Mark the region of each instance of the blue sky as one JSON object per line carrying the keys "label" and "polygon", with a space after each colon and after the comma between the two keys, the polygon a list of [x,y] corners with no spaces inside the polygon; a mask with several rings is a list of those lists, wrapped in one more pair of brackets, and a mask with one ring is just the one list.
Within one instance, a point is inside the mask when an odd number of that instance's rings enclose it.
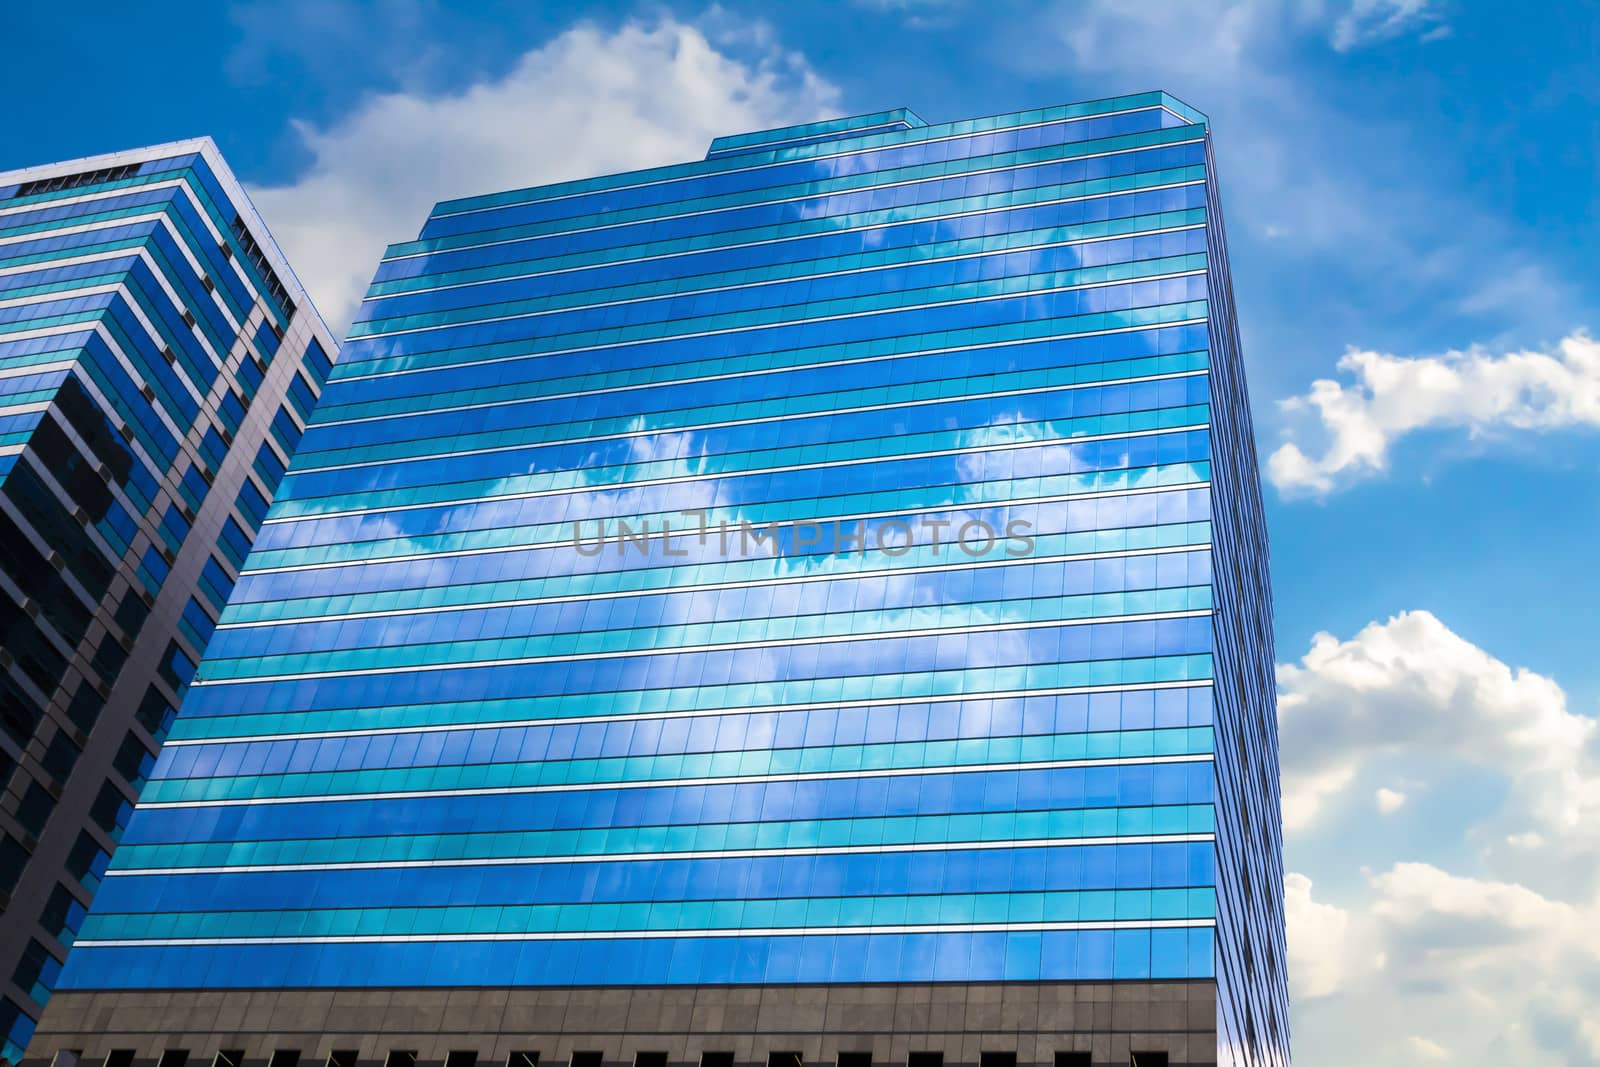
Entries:
{"label": "blue sky", "polygon": [[1492,5],[1456,0],[1076,0],[1066,3],[869,0],[760,5],[479,3],[467,10],[410,0],[374,6],[321,2],[125,5],[70,16],[33,5],[10,13],[0,83],[9,104],[0,169],[205,133],[215,136],[337,330],[386,242],[411,237],[434,200],[700,156],[711,135],[904,104],[934,122],[1160,87],[1212,116],[1270,512],[1283,710],[1297,1049],[1300,1063],[1600,1063],[1600,853],[1600,656],[1595,655],[1600,579],[1592,549],[1600,520],[1600,327],[1600,16],[1590,4]]}

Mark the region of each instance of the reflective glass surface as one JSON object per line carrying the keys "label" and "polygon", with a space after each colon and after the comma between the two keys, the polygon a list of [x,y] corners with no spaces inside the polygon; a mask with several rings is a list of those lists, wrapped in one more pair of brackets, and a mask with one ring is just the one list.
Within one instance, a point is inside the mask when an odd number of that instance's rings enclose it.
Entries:
{"label": "reflective glass surface", "polygon": [[65,976],[79,987],[466,985],[1212,978],[1218,973],[1219,885],[1221,708],[1239,706],[1217,664],[1262,653],[1217,620],[1218,450],[1240,485],[1256,476],[1218,426],[1215,361],[1238,353],[1218,332],[1218,240],[1204,122],[1168,97],[1152,95],[938,127],[905,112],[720,140],[705,162],[439,204],[416,240],[391,246],[241,576]]}

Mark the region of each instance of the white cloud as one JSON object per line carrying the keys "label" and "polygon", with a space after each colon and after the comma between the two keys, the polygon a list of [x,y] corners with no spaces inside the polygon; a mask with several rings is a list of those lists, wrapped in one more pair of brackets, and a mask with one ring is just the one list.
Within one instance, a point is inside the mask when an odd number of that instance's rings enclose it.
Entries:
{"label": "white cloud", "polygon": [[1296,1000],[1326,997],[1338,992],[1343,985],[1349,915],[1342,909],[1313,900],[1311,878],[1291,871],[1285,878],[1285,914],[1287,930],[1288,965],[1292,995]]}
{"label": "white cloud", "polygon": [[[1591,1064],[1600,1059],[1600,1022],[1593,1015],[1594,983],[1600,972],[1600,908],[1592,901],[1573,903],[1548,898],[1516,883],[1456,875],[1426,863],[1399,863],[1370,880],[1366,912],[1356,920],[1384,947],[1392,972],[1379,981],[1406,997],[1423,1018],[1436,1018],[1446,1002],[1454,999],[1458,1018],[1446,1033],[1497,1028],[1512,1042],[1527,1045],[1527,1053],[1498,1061]],[[1549,1061],[1535,1052],[1555,1053],[1559,1058]],[[1479,1005],[1481,1012],[1462,1011],[1468,1005]]]}
{"label": "white cloud", "polygon": [[[1311,901],[1309,879],[1291,874],[1286,885],[1292,991],[1296,999],[1297,1060],[1302,1063],[1411,1062],[1417,1058],[1481,1067],[1509,1063],[1592,1065],[1600,1061],[1600,1028],[1590,1010],[1600,963],[1600,907],[1550,899],[1518,884],[1454,874],[1427,863],[1403,862],[1365,878],[1346,905]],[[1308,931],[1308,911],[1322,920]]]}
{"label": "white cloud", "polygon": [[1481,348],[1413,358],[1351,348],[1337,365],[1353,381],[1317,379],[1307,394],[1282,402],[1289,415],[1313,416],[1327,440],[1320,456],[1313,457],[1292,439],[1271,453],[1267,477],[1284,493],[1324,494],[1386,470],[1392,444],[1408,434],[1431,429],[1459,429],[1473,436],[1509,431],[1540,432],[1573,427],[1600,428],[1600,343],[1581,332],[1568,336],[1550,351],[1515,351],[1496,355]]}
{"label": "white cloud", "polygon": [[1398,791],[1385,787],[1380,787],[1375,794],[1375,803],[1381,814],[1392,814],[1398,811],[1406,804],[1408,797],[1406,793]]}
{"label": "white cloud", "polygon": [[299,123],[296,129],[313,162],[291,185],[252,189],[252,195],[328,321],[339,331],[349,321],[386,244],[414,237],[432,205],[440,200],[698,158],[714,136],[816,119],[837,109],[838,92],[798,56],[777,46],[763,26],[718,16],[715,27],[662,18],[653,22],[629,21],[613,31],[583,23],[526,54],[504,76],[445,92],[407,91],[373,96],[329,127]]}
{"label": "white cloud", "polygon": [[[1289,863],[1285,899],[1297,1059],[1302,1066],[1435,1061],[1478,1067],[1517,1062],[1600,1067],[1600,1020],[1592,1010],[1600,972],[1600,721],[1574,711],[1555,680],[1508,664],[1462,638],[1428,612],[1411,612],[1369,625],[1347,640],[1320,633],[1299,663],[1279,666],[1280,718]],[[1404,836],[1375,824],[1373,802],[1381,813],[1406,812]],[[1413,799],[1425,791],[1425,810]]]}
{"label": "white cloud", "polygon": [[1331,43],[1336,50],[1343,52],[1394,38],[1409,33],[1421,33],[1425,39],[1431,39],[1448,31],[1442,23],[1442,14],[1431,0],[1353,0],[1349,7],[1338,15],[1332,26]]}
{"label": "white cloud", "polygon": [[[1190,0],[1148,0],[1132,5],[1111,0],[1092,0],[1056,5],[1058,31],[1072,50],[1076,62],[1094,64],[1097,69],[1138,66],[1149,69],[1155,56],[1163,69],[1205,74],[1219,80],[1243,75],[1249,77],[1267,71],[1274,53],[1295,38],[1308,35],[1324,39],[1338,51],[1348,51],[1412,33],[1433,38],[1445,29],[1436,0],[1224,0],[1214,3],[1195,3]],[[865,0],[881,7],[914,6],[917,0]]]}
{"label": "white cloud", "polygon": [[1533,825],[1559,836],[1600,829],[1600,762],[1596,758],[1597,721],[1569,710],[1563,690],[1549,677],[1511,667],[1457,635],[1429,612],[1415,610],[1369,625],[1348,641],[1320,632],[1299,664],[1278,667],[1285,824],[1291,831],[1307,829],[1353,786],[1371,772],[1385,773],[1389,765],[1419,779],[1450,765],[1469,765],[1509,776],[1512,799]]}

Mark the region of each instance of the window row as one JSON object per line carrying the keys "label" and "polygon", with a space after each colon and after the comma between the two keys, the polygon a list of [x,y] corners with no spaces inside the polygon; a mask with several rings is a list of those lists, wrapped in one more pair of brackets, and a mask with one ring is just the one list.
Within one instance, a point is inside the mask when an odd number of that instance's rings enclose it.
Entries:
{"label": "window row", "polygon": [[60,988],[131,989],[497,986],[524,985],[650,985],[759,983],[1085,980],[1210,978],[1214,975],[1214,930],[1209,925],[1186,928],[993,932],[629,938],[410,943],[217,945],[110,947],[79,944],[67,962]]}
{"label": "window row", "polygon": [[1110,746],[1107,755],[1135,755],[1138,751],[1122,751],[1133,739],[1110,740],[1120,733],[1209,728],[1211,720],[1210,686],[1180,689],[962,700],[941,703],[893,703],[880,706],[727,713],[675,718],[629,718],[596,722],[513,725],[366,735],[174,744],[163,749],[156,778],[191,778],[223,773],[297,773],[355,769],[362,766],[444,765],[538,758],[559,760],[804,748],[833,745],[960,741],[1087,734],[1090,742]]}
{"label": "window row", "polygon": [[[480,866],[481,861],[498,860],[547,869],[551,860],[582,858],[585,870],[597,863],[644,862],[630,857],[662,858],[687,853],[728,856],[740,866],[771,852],[846,848],[915,850],[906,853],[918,867],[938,864],[933,846],[1072,840],[1089,841],[1099,838],[1213,834],[1216,816],[1210,803],[971,814],[780,820],[755,823],[687,823],[678,825],[594,827],[584,829],[456,832],[360,836],[356,834],[269,840],[207,839],[165,844],[123,843],[116,856],[123,878],[156,868],[164,882],[190,868],[224,875],[232,868],[360,864],[365,871],[388,865],[404,879],[419,877],[418,870],[436,870],[459,880],[461,865]],[[146,810],[136,830],[155,814]],[[528,866],[518,866],[519,877],[525,877]]]}

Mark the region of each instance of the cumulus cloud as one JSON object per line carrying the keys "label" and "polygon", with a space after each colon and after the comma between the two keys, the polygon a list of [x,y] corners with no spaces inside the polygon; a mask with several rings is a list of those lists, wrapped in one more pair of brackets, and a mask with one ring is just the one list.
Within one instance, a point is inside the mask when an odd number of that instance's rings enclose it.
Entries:
{"label": "cumulus cloud", "polygon": [[1427,863],[1401,862],[1365,878],[1347,905],[1312,901],[1310,879],[1292,874],[1286,884],[1292,990],[1298,1004],[1296,1037],[1302,1063],[1411,1062],[1418,1058],[1483,1067],[1503,1063],[1549,1063],[1574,1067],[1600,1062],[1600,1027],[1592,1017],[1593,982],[1600,966],[1600,907],[1551,899],[1518,884],[1451,873]]}
{"label": "cumulus cloud", "polygon": [[295,127],[312,163],[293,184],[250,191],[290,260],[304,270],[303,280],[336,332],[349,322],[385,245],[413,237],[433,205],[440,200],[699,158],[715,135],[812,120],[837,110],[838,92],[799,56],[780,47],[763,27],[721,16],[714,27],[674,20],[630,21],[613,30],[582,24],[527,53],[505,75],[442,92],[410,91],[375,95],[328,127],[300,123]]}
{"label": "cumulus cloud", "polygon": [[[1591,1008],[1600,977],[1600,749],[1600,722],[1574,710],[1555,680],[1508,664],[1461,637],[1428,612],[1413,611],[1368,625],[1348,639],[1319,633],[1300,662],[1279,667],[1281,745],[1290,864],[1285,899],[1298,1061],[1306,1065],[1438,1061],[1475,1067],[1534,1062],[1579,1067],[1600,1066],[1600,1024]],[[1402,832],[1377,828],[1372,805]]]}
{"label": "cumulus cloud", "polygon": [[1600,343],[1582,332],[1569,335],[1550,351],[1518,351],[1496,354],[1477,348],[1431,356],[1408,357],[1351,348],[1337,364],[1348,380],[1318,379],[1307,394],[1282,402],[1289,416],[1310,416],[1327,440],[1319,455],[1310,455],[1293,439],[1270,455],[1267,476],[1285,494],[1325,494],[1386,470],[1392,444],[1409,434],[1432,429],[1461,429],[1473,436],[1512,431],[1541,432],[1574,427],[1600,428]]}
{"label": "cumulus cloud", "polygon": [[1287,929],[1288,964],[1292,996],[1297,1000],[1330,996],[1342,988],[1345,970],[1346,942],[1350,917],[1343,909],[1313,900],[1313,881],[1303,874],[1290,872],[1285,879],[1285,914]]}
{"label": "cumulus cloud", "polygon": [[[1551,1062],[1577,1065],[1600,1062],[1600,1021],[1593,1016],[1594,981],[1600,972],[1600,908],[1592,901],[1574,903],[1548,898],[1517,883],[1453,874],[1427,863],[1399,863],[1371,879],[1365,914],[1356,919],[1383,948],[1389,973],[1377,981],[1432,1016],[1453,998],[1463,1019],[1448,1032],[1496,1028],[1509,1043],[1526,1046],[1527,1052],[1498,1062]],[[1474,1005],[1483,1009],[1470,1021],[1462,1008]],[[1540,1052],[1557,1057],[1545,1061]]]}
{"label": "cumulus cloud", "polygon": [[1291,830],[1305,829],[1369,771],[1383,771],[1391,762],[1409,773],[1422,773],[1444,761],[1473,765],[1509,776],[1512,795],[1533,826],[1562,836],[1578,832],[1600,816],[1596,720],[1569,710],[1565,693],[1552,679],[1525,669],[1514,669],[1453,632],[1431,613],[1414,610],[1368,626],[1347,641],[1319,632],[1300,663],[1278,666],[1280,732],[1283,757],[1285,825]]}

